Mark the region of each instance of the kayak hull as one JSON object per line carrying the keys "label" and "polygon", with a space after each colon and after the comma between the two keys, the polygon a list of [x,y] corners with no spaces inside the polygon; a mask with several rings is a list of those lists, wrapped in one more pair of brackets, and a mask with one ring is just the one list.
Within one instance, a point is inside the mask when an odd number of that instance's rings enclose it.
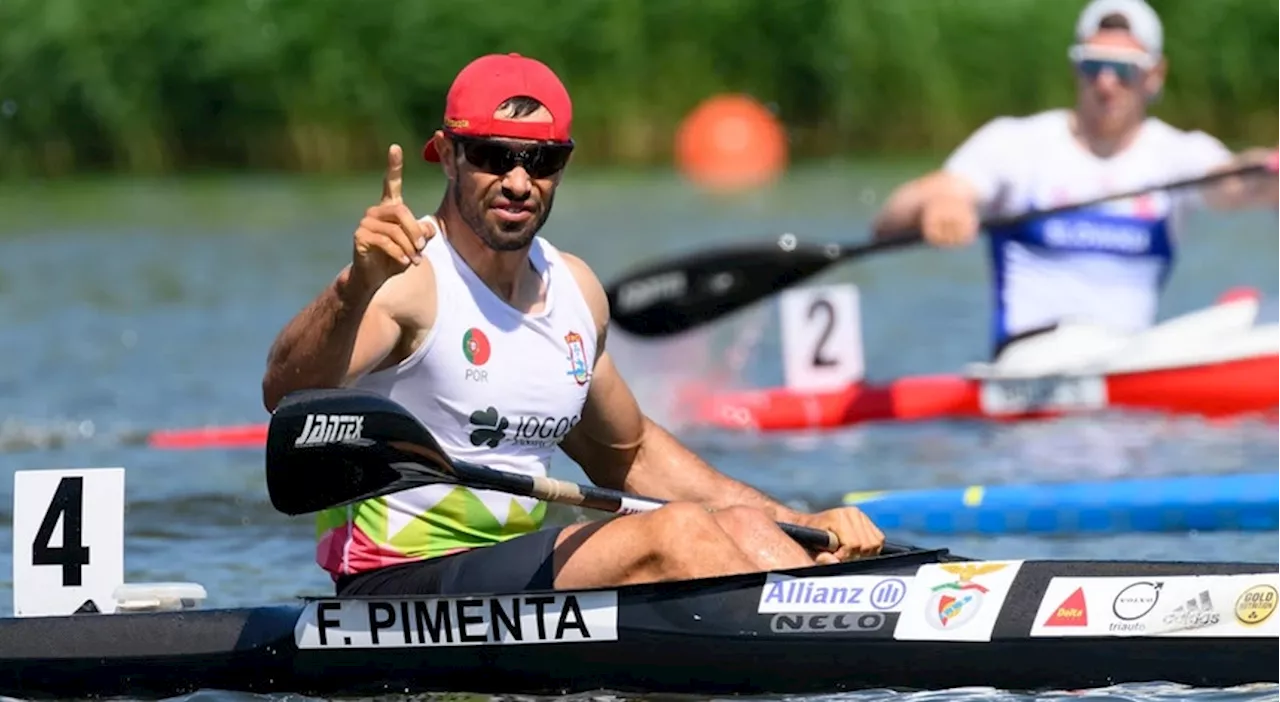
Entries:
{"label": "kayak hull", "polygon": [[[690,388],[680,405],[691,408],[690,423],[732,430],[775,431],[829,429],[869,422],[891,421],[904,422],[948,419],[1023,420],[1109,410],[1197,416],[1216,419],[1255,415],[1274,419],[1280,402],[1280,357],[1274,354],[1196,366],[1136,371],[1095,377],[1067,376],[1020,379],[988,379],[951,375],[912,376],[883,384],[855,383],[829,390],[797,390],[784,387],[724,393]],[[1010,410],[1010,401],[993,402],[991,395],[1002,388],[1005,394],[1021,395],[1026,401]]]}
{"label": "kayak hull", "polygon": [[[1115,636],[1037,637],[1029,635],[1051,578],[1065,576],[1125,576],[1137,580],[1186,575],[1249,573],[1272,579],[1276,564],[1025,561],[1020,565],[986,642],[895,640],[892,620],[876,631],[818,630],[807,633],[781,632],[771,623],[777,615],[757,613],[766,579],[763,574],[617,588],[617,639],[543,645],[463,645],[386,648],[300,648],[294,633],[306,604],[165,613],[94,615],[0,620],[0,694],[32,698],[105,696],[164,697],[205,689],[331,695],[456,692],[556,695],[600,690],[707,695],[746,694],[808,694],[872,688],[917,689],[987,686],[1016,690],[1077,689],[1131,682],[1160,681],[1215,687],[1277,680],[1277,636]],[[790,572],[796,576],[856,574],[909,575],[946,554],[932,551]]]}
{"label": "kayak hull", "polygon": [[[1127,334],[1071,319],[1025,336],[1003,349],[993,363],[970,363],[962,373],[910,376],[883,383],[858,382],[830,388],[785,387],[731,391],[705,384],[690,384],[678,393],[670,409],[678,423],[763,432],[835,428],[869,422],[901,422],[955,419],[1014,421],[1109,410],[1197,416],[1213,419],[1255,415],[1275,421],[1280,405],[1280,325],[1256,325],[1261,293],[1248,287],[1227,291],[1214,305],[1174,317],[1148,329]],[[147,436],[148,446],[161,449],[258,448],[265,444],[266,423],[156,431]]]}
{"label": "kayak hull", "polygon": [[905,531],[922,534],[1031,534],[1086,535],[1144,532],[1238,531],[1245,532],[1276,531],[1280,524],[1280,480],[1275,472],[1259,473],[1157,477],[1030,484],[1002,484],[908,490],[848,492],[843,504],[857,506],[884,531]]}

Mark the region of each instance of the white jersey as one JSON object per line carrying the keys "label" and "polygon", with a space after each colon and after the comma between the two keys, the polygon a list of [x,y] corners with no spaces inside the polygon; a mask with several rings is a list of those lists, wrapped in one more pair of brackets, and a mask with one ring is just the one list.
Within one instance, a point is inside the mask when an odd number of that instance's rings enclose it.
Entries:
{"label": "white jersey", "polygon": [[[993,342],[998,345],[1014,334],[1073,318],[1125,331],[1145,328],[1155,321],[1158,297],[1174,260],[1175,231],[1187,208],[1199,202],[1194,190],[1177,193],[1158,192],[1063,214],[989,232],[994,284]],[[1052,110],[1022,118],[1004,117],[991,120],[961,145],[945,163],[944,170],[967,179],[978,191],[981,217],[1008,216],[1205,174],[1232,157],[1222,142],[1204,132],[1179,130],[1156,118],[1148,118],[1130,146],[1110,158],[1100,158],[1089,151],[1072,136],[1068,110]]]}
{"label": "white jersey", "polygon": [[[459,459],[529,476],[545,476],[558,445],[579,420],[587,396],[597,345],[595,321],[577,282],[558,251],[540,236],[534,239],[528,259],[546,285],[546,303],[541,313],[524,314],[496,295],[463,260],[443,234],[430,239],[424,254],[434,269],[438,302],[435,322],[421,346],[399,365],[360,377],[355,387],[378,392],[401,404],[430,429],[446,452]],[[429,485],[321,513],[318,522],[318,562],[335,575],[358,572],[493,544],[540,528],[546,505],[536,500],[488,490],[473,490],[452,485]]]}

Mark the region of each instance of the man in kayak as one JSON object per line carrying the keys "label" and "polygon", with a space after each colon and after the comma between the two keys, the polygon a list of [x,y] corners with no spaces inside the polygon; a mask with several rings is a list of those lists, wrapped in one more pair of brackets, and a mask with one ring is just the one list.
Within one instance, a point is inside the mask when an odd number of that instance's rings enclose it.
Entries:
{"label": "man in kayak", "polygon": [[[796,512],[711,468],[643,414],[605,349],[610,313],[602,286],[588,265],[537,235],[550,215],[555,194],[572,151],[570,97],[556,74],[537,60],[513,54],[482,56],[459,72],[448,94],[443,125],[425,146],[424,158],[440,164],[448,184],[435,215],[416,218],[402,199],[402,153],[392,145],[380,203],[369,208],[354,234],[353,260],[319,296],[286,325],[272,347],[263,381],[264,404],[272,411],[286,393],[302,389],[352,386],[385,394],[414,413],[452,456],[504,470],[545,476],[555,449],[564,450],[596,484],[673,501],[660,510],[562,527],[543,527],[546,503],[498,492],[447,485],[430,485],[324,512],[318,517],[318,563],[334,577],[338,594],[448,594],[593,587],[788,568],[876,554],[883,544],[883,534],[857,509],[845,507],[810,515]],[[811,554],[781,532],[776,520],[828,529],[841,540],[838,553]]]}
{"label": "man in kayak", "polygon": [[[1074,109],[1056,109],[1025,117],[999,117],[987,123],[962,144],[939,170],[897,188],[874,220],[877,238],[892,238],[905,230],[920,229],[927,241],[939,246],[960,246],[974,241],[981,217],[1006,216],[1070,203],[1274,159],[1275,151],[1253,149],[1234,157],[1218,139],[1200,131],[1181,131],[1146,113],[1149,105],[1159,96],[1166,74],[1161,21],[1143,0],[1094,0],[1080,13],[1069,57],[1076,74],[1077,100]],[[1051,326],[1070,317],[1128,332],[1154,323],[1159,293],[1171,268],[1175,247],[1174,227],[1185,208],[1202,202],[1221,208],[1276,205],[1277,183],[1273,175],[1224,180],[1212,189],[1161,192],[989,231],[994,285],[993,343],[997,350],[1015,336]]]}

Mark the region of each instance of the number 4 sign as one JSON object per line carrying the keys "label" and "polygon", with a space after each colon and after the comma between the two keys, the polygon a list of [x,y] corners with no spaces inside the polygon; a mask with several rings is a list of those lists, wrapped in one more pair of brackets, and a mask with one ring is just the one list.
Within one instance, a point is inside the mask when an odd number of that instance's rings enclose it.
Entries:
{"label": "number 4 sign", "polygon": [[816,390],[832,389],[862,380],[864,370],[858,292],[854,285],[848,283],[823,286],[808,286],[786,290],[780,297],[781,328],[785,383],[791,389]]}
{"label": "number 4 sign", "polygon": [[123,534],[124,468],[19,471],[14,473],[13,547],[14,616],[58,616],[84,611],[114,612],[115,608],[114,591],[123,581]]}

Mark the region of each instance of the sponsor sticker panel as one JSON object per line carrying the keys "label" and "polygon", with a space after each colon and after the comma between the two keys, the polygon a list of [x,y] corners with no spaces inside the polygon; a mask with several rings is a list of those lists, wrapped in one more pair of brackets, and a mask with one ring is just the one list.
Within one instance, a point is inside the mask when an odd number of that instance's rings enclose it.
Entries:
{"label": "sponsor sticker panel", "polygon": [[1037,411],[1059,411],[1066,412],[1104,409],[1107,405],[1107,391],[1105,379],[1100,376],[1064,376],[1032,378],[1008,378],[984,380],[980,387],[980,405],[984,412],[993,415],[1009,415]]}
{"label": "sponsor sticker panel", "polygon": [[1265,574],[1129,577],[1056,577],[1051,580],[1041,601],[1030,634],[1037,637],[1095,636],[1257,637],[1280,637],[1280,616],[1274,615],[1280,596],[1280,573]]}
{"label": "sponsor sticker panel", "polygon": [[899,612],[913,578],[909,576],[887,575],[856,575],[813,577],[799,577],[770,573],[761,592],[757,613],[770,616],[769,630],[777,634],[856,636],[872,635],[888,630]]}
{"label": "sponsor sticker panel", "polygon": [[761,614],[793,613],[798,614],[875,612],[885,613],[899,611],[912,580],[912,576],[875,576],[857,575],[814,577],[797,577],[770,573],[762,590],[757,612]]}
{"label": "sponsor sticker panel", "polygon": [[896,640],[965,641],[981,642],[990,640],[997,618],[1021,565],[1022,560],[931,564],[921,566],[901,606],[902,612],[893,633]]}

